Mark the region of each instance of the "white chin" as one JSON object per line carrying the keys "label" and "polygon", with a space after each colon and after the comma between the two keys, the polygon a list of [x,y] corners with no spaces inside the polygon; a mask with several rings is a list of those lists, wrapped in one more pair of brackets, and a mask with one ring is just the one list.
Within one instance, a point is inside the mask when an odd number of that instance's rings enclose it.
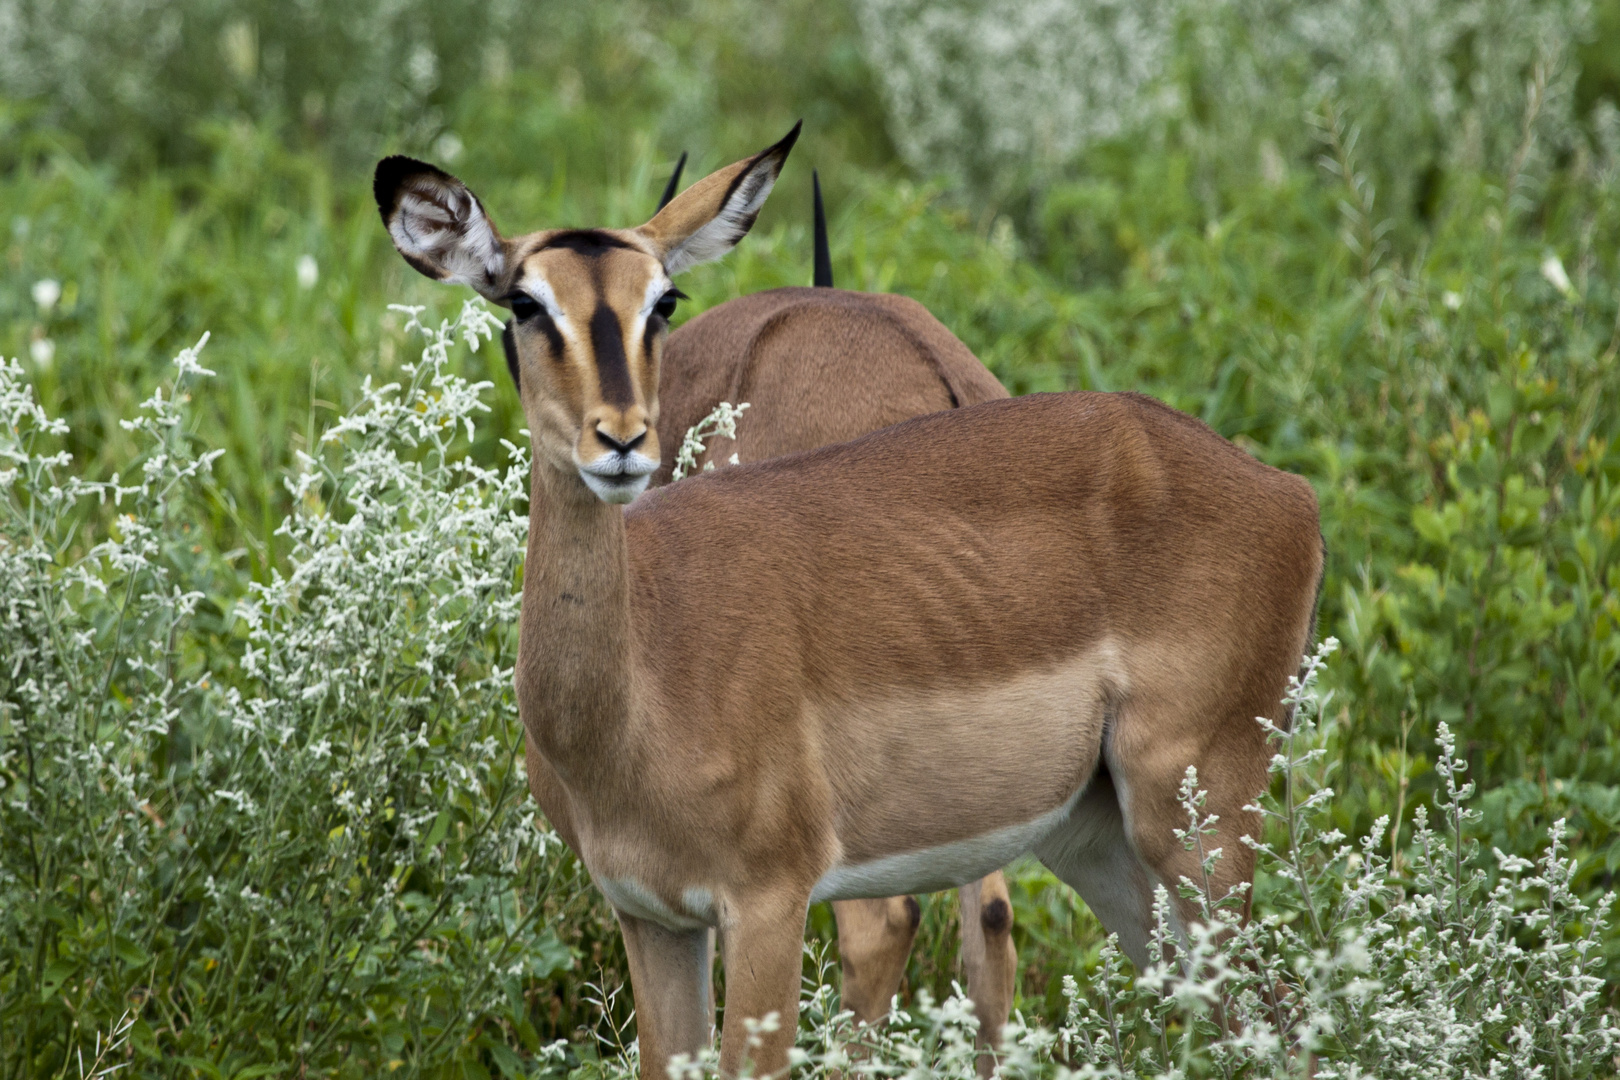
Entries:
{"label": "white chin", "polygon": [[650,480],[650,473],[637,476],[622,474],[610,477],[602,477],[580,468],[579,474],[593,493],[604,502],[616,504],[628,504],[640,495],[647,487]]}

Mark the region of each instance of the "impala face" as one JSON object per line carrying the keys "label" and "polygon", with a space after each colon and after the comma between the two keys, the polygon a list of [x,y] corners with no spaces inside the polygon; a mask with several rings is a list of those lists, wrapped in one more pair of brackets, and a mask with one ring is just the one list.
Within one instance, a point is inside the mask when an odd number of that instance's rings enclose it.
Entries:
{"label": "impala face", "polygon": [[409,265],[435,280],[470,285],[484,297],[513,311],[502,340],[533,436],[536,462],[575,472],[588,492],[607,503],[629,503],[645,489],[661,458],[657,432],[659,362],[670,319],[682,294],[672,283],[671,275],[724,254],[750,230],[796,138],[798,125],[783,140],[759,154],[711,174],[668,203],[649,221],[636,229],[554,229],[503,240],[475,195],[459,181],[429,164],[402,157],[385,158],[377,167],[373,191],[392,240]]}
{"label": "impala face", "polygon": [[538,452],[558,468],[574,468],[590,491],[607,503],[628,503],[643,491],[661,459],[656,427],[659,360],[670,317],[681,296],[649,245],[633,232],[579,231],[543,234],[523,261],[505,301],[514,317],[507,334],[511,363],[522,392]]}

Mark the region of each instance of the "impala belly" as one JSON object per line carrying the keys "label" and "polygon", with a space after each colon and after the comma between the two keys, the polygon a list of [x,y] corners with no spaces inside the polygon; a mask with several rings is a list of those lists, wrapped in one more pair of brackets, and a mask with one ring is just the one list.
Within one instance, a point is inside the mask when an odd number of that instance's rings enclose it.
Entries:
{"label": "impala belly", "polygon": [[1096,771],[1111,708],[1125,698],[1127,683],[1120,647],[1107,639],[1061,662],[1018,673],[991,685],[896,693],[817,708],[821,763],[833,796],[839,856],[815,887],[817,899],[889,895],[961,885],[1004,865],[1070,822],[1080,797]]}
{"label": "impala belly", "polygon": [[1083,787],[1065,804],[1034,819],[985,834],[924,849],[887,856],[865,862],[838,865],[821,877],[812,893],[812,901],[869,898],[920,892],[931,892],[961,886],[1001,868],[1032,849],[1068,821],[1083,793]]}
{"label": "impala belly", "polygon": [[674,909],[642,882],[632,877],[604,877],[592,879],[612,906],[619,912],[656,923],[672,929],[687,930],[716,924],[716,907],[712,893],[707,888],[689,887],[682,892],[681,910]]}

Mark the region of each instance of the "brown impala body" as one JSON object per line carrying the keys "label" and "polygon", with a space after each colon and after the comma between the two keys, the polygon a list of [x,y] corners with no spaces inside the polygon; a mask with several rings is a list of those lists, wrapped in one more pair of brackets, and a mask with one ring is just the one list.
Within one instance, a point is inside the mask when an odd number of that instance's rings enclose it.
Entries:
{"label": "brown impala body", "polygon": [[[663,353],[658,431],[664,459],[653,483],[668,481],[682,437],[721,401],[750,403],[734,439],[712,438],[697,462],[755,461],[848,440],[919,415],[1009,396],[975,356],[921,305],[905,297],[852,292],[828,288],[781,288],[731,300],[692,320],[671,334]],[[833,902],[843,969],[842,1000],[860,1022],[873,1022],[884,1016],[900,987],[920,917],[920,907],[910,895]],[[1009,1018],[1016,981],[1016,953],[1012,939],[1012,909],[1005,879],[999,870],[961,887],[962,958],[967,992],[981,1023],[979,1042],[988,1048]],[[987,1076],[994,1061],[986,1054],[979,1066]]]}
{"label": "brown impala body", "polygon": [[708,929],[724,933],[727,993],[722,1069],[743,1067],[746,1019],[780,1014],[753,1054],[760,1071],[784,1070],[796,1024],[804,916],[811,900],[871,897],[958,886],[1031,851],[1079,891],[1136,962],[1146,961],[1154,884],[1200,878],[1196,856],[1177,843],[1178,791],[1186,766],[1197,765],[1224,852],[1212,881],[1218,894],[1252,876],[1253,855],[1238,837],[1259,827],[1245,807],[1266,784],[1267,748],[1256,715],[1282,720],[1279,702],[1307,644],[1322,561],[1315,500],[1304,481],[1261,465],[1196,421],[1140,395],[1042,394],[932,414],[842,444],[719,471],[653,492],[626,511],[657,466],[658,367],[674,272],[728,250],[750,227],[786,153],[787,141],[700,181],[638,230],[548,231],[502,240],[468,189],[429,166],[394,157],[378,166],[377,192],[392,238],[414,267],[513,307],[523,403],[535,447],[517,684],[533,793],[619,913],[631,966],[644,1078],[660,1077],[669,1054],[696,1051],[709,1036]]}
{"label": "brown impala body", "polygon": [[689,321],[670,336],[664,353],[658,433],[666,458],[655,480],[667,480],[683,435],[721,401],[749,402],[749,411],[737,427],[737,440],[713,439],[705,458],[723,464],[736,452],[742,461],[755,461],[848,440],[914,417],[1009,395],[977,358],[920,304],[906,297],[822,288],[777,288],[731,300]]}
{"label": "brown impala body", "polygon": [[[664,459],[652,483],[668,482],[682,438],[721,401],[750,403],[735,439],[711,438],[696,464],[760,460],[845,441],[913,417],[1009,396],[971,351],[920,304],[906,297],[839,290],[833,286],[824,210],[817,181],[815,195],[816,288],[782,288],[733,299],[698,316],[670,334],[660,364],[658,435]],[[833,901],[842,967],[842,1003],[863,1023],[881,1019],[901,985],[922,911],[914,897],[895,896]],[[1018,963],[1012,937],[1012,908],[1004,876],[999,870],[961,887],[961,952],[966,988],[980,1022],[979,1045],[989,1048],[1010,1016]],[[676,192],[679,165],[662,200],[667,204]],[[988,1075],[995,1061],[987,1052],[980,1060],[980,1073]]]}

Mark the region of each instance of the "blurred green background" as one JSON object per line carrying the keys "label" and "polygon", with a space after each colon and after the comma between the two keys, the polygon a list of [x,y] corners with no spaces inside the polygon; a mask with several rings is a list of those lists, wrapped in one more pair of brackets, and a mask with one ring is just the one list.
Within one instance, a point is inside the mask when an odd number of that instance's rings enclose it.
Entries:
{"label": "blurred green background", "polygon": [[[366,375],[390,376],[409,355],[391,301],[450,313],[463,297],[414,275],[391,250],[370,198],[370,167],[381,154],[408,151],[466,179],[508,233],[560,224],[630,226],[648,217],[677,154],[691,151],[688,179],[765,147],[802,116],[806,130],[757,228],[730,258],[687,275],[682,319],[743,292],[809,281],[809,170],[819,168],[832,216],[833,267],[841,286],[913,295],[956,332],[1012,390],[1141,389],[1201,418],[1260,458],[1308,477],[1319,492],[1330,557],[1320,627],[1346,644],[1328,673],[1339,717],[1335,817],[1358,833],[1427,799],[1435,723],[1458,730],[1483,795],[1482,836],[1505,850],[1531,850],[1554,818],[1569,817],[1586,890],[1608,890],[1620,861],[1620,291],[1620,3],[1282,0],[1025,5],[1006,0],[495,2],[376,0],[348,3],[0,1],[0,353],[25,360],[49,409],[71,421],[77,466],[96,478],[128,465],[133,445],[118,424],[168,375],[172,354],[212,331],[200,439],[226,449],[212,542],[264,576],[276,562],[287,464],[350,401]],[[1087,962],[1099,933],[1080,903],[1027,866],[1015,878],[1023,1008],[1051,1016],[1062,975]],[[623,979],[614,934],[600,912],[565,929],[577,959],[542,1012],[552,1038],[594,1023],[583,984]],[[955,976],[952,899],[931,899],[908,985],[944,992]],[[498,350],[465,361],[498,386],[476,452],[492,461],[523,425]],[[1620,979],[1620,937],[1611,936],[1611,990]]]}

